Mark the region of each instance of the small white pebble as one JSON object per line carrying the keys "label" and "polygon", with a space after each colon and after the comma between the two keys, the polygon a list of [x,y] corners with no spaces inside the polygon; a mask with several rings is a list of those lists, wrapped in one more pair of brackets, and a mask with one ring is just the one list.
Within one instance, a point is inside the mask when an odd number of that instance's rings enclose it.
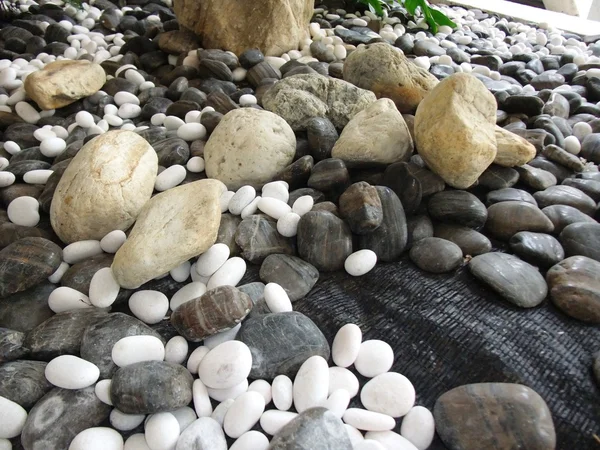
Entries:
{"label": "small white pebble", "polygon": [[97,271],[93,276],[90,283],[89,292],[89,297],[91,304],[99,308],[105,308],[111,306],[117,298],[120,290],[120,286],[116,280],[110,267],[106,267]]}
{"label": "small white pebble", "polygon": [[109,253],[116,253],[126,240],[126,234],[121,230],[113,230],[103,237],[100,243],[101,248],[104,252]]}
{"label": "small white pebble", "polygon": [[182,139],[189,142],[196,140],[203,139],[206,135],[206,131],[205,126],[201,124],[196,122],[190,123],[185,123],[177,129],[177,136]]}
{"label": "small white pebble", "polygon": [[12,141],[7,141],[3,143],[4,150],[11,155],[15,155],[21,151],[20,147],[16,142]]}
{"label": "small white pebble", "polygon": [[296,236],[299,222],[301,218],[300,215],[293,212],[289,212],[282,217],[277,221],[277,230],[282,236],[287,237],[291,237]]}
{"label": "small white pebble", "polygon": [[135,95],[129,92],[125,91],[119,91],[114,96],[114,101],[117,106],[121,106],[127,104],[140,105],[139,98]]}
{"label": "small white pebble", "polygon": [[166,343],[165,349],[165,361],[174,363],[178,364],[182,364],[185,360],[187,356],[188,350],[188,344],[185,338],[181,336],[175,336]]}
{"label": "small white pebble", "polygon": [[95,386],[95,393],[98,398],[104,403],[112,406],[113,404],[110,395],[111,379],[104,379],[97,382]]}
{"label": "small white pebble", "polygon": [[364,275],[370,271],[375,267],[377,260],[377,255],[372,250],[365,249],[354,252],[345,259],[344,267],[347,273],[353,276],[360,276]]}
{"label": "small white pebble", "polygon": [[186,165],[186,167],[189,172],[196,173],[200,173],[204,171],[205,169],[205,162],[203,158],[199,156],[196,156],[189,159]]}
{"label": "small white pebble", "polygon": [[169,308],[169,302],[167,297],[162,293],[158,291],[148,290],[142,290],[134,293],[130,298],[128,304],[131,311],[135,316],[143,322],[149,324],[154,324],[160,322],[165,316]]}
{"label": "small white pebble", "polygon": [[66,142],[62,138],[56,137],[55,138],[51,138],[43,140],[40,145],[40,150],[43,155],[47,157],[52,158],[58,156],[63,153],[66,148]]}
{"label": "small white pebble", "polygon": [[186,281],[190,277],[191,263],[188,261],[186,261],[174,268],[169,272],[174,281],[182,283]]}
{"label": "small white pebble", "polygon": [[94,119],[91,113],[90,113],[86,111],[79,111],[76,115],[76,121],[77,125],[83,128],[88,128],[94,125],[95,125]]}
{"label": "small white pebble", "polygon": [[264,295],[265,301],[271,312],[274,313],[288,312],[293,310],[291,302],[287,293],[279,284],[275,283],[268,283],[265,287],[264,291]]}
{"label": "small white pebble", "polygon": [[22,196],[16,198],[10,202],[7,208],[7,214],[10,221],[15,224],[18,225],[30,227],[34,227],[40,222],[39,205],[38,199],[28,196]]}
{"label": "small white pebble", "polygon": [[155,182],[155,190],[162,192],[172,188],[180,184],[185,178],[187,174],[185,167],[177,164],[167,168],[158,175]]}
{"label": "small white pebble", "polygon": [[362,375],[366,377],[371,378],[386,372],[391,368],[394,360],[394,354],[390,345],[383,341],[379,340],[370,340],[362,342],[357,357],[354,363],[356,370]]}
{"label": "small white pebble", "polygon": [[63,261],[55,272],[49,277],[48,276],[48,281],[55,284],[58,284],[62,278],[62,277],[70,267],[69,264],[68,264]]}
{"label": "small white pebble", "polygon": [[63,260],[70,264],[74,264],[97,255],[102,254],[102,249],[100,245],[100,241],[94,240],[83,240],[74,242],[66,246],[63,250]]}
{"label": "small white pebble", "polygon": [[564,149],[568,152],[574,155],[578,155],[580,153],[581,149],[581,144],[579,140],[576,136],[569,136],[564,139]]}
{"label": "small white pebble", "polygon": [[32,170],[27,172],[23,175],[23,179],[25,183],[32,184],[46,184],[49,177],[53,174],[53,170],[39,169],[37,170]]}
{"label": "small white pebble", "polygon": [[242,106],[248,106],[255,105],[257,104],[257,100],[255,96],[251,94],[245,94],[241,96],[239,100],[239,104]]}

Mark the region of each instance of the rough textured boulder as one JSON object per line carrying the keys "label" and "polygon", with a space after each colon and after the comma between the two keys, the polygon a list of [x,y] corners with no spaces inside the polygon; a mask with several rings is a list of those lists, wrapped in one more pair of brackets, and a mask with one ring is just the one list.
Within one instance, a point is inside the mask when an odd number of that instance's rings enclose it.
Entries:
{"label": "rough textured boulder", "polygon": [[386,43],[376,43],[359,48],[351,53],[344,63],[343,74],[345,80],[361,88],[373,91],[379,97],[387,97],[394,101],[399,111],[403,113],[412,113],[427,94],[438,84],[438,80],[427,71],[415,65],[407,59],[400,50]]}
{"label": "rough textured boulder", "polygon": [[198,256],[216,242],[221,217],[220,198],[226,187],[217,180],[204,179],[170,189],[152,198],[142,210],[126,242],[116,253],[112,267],[115,278],[123,288],[136,288],[150,280],[168,272],[193,257]]}
{"label": "rough textured boulder", "polygon": [[56,188],[50,210],[50,218],[53,229],[63,242],[68,243],[80,240],[93,239],[101,239],[109,232],[116,229],[126,230],[131,226],[144,205],[151,198],[158,169],[158,158],[156,153],[146,140],[132,131],[109,131],[87,143],[75,156],[65,171]]}
{"label": "rough textured boulder", "polygon": [[375,95],[371,92],[357,87],[344,81],[315,74],[305,74],[288,77],[276,83],[272,88],[267,91],[262,100],[263,105],[267,110],[271,111],[284,118],[295,131],[306,129],[308,120],[315,117],[327,117],[338,130],[344,128],[351,118],[370,104],[376,101]]}
{"label": "rough textured boulder", "polygon": [[24,82],[24,88],[29,97],[36,102],[39,107],[44,110],[56,109],[70,104],[84,97],[90,96],[100,90],[106,81],[106,75],[103,68],[98,64],[87,61],[62,60],[53,62],[47,65],[41,70],[31,73]]}
{"label": "rough textured boulder", "polygon": [[377,164],[388,164],[408,160],[414,148],[413,141],[406,123],[393,102],[389,99],[380,99],[354,116],[346,126],[332,150],[332,157],[342,159],[348,167],[359,166],[367,166]]}
{"label": "rough textured boulder", "polygon": [[417,110],[415,120],[415,138],[418,151],[429,167],[447,183],[455,188],[464,189],[472,185],[494,160],[497,152],[495,132],[496,112],[496,102],[494,97],[477,78],[469,74],[457,73],[440,82],[421,103]]}
{"label": "rough textured boulder", "polygon": [[[203,48],[219,48],[232,51],[238,55],[249,48],[260,48],[266,56],[278,56],[290,50],[297,49],[301,40],[308,37],[308,25],[313,13],[314,0],[267,0],[251,1],[229,0],[179,0],[174,3],[174,9],[180,25],[195,32],[202,40]],[[236,17],[240,20],[231,20]]]}
{"label": "rough textured boulder", "polygon": [[536,156],[536,150],[535,146],[520,136],[504,129],[496,125],[495,133],[497,144],[497,153],[493,163],[506,167],[520,166],[529,162]]}
{"label": "rough textured boulder", "polygon": [[292,162],[296,149],[296,139],[293,131],[285,120],[273,113],[250,108],[244,108],[231,111],[225,115],[213,132],[205,145],[204,154],[206,162],[206,173],[208,177],[217,179],[226,184],[229,189],[235,190],[244,185],[250,184],[258,189],[271,180],[283,169]]}

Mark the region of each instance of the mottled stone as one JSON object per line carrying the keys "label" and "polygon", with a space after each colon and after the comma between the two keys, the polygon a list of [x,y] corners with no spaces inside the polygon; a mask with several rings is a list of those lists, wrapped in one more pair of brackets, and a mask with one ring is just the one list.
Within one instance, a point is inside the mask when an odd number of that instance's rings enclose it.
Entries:
{"label": "mottled stone", "polygon": [[545,280],[535,267],[510,254],[492,252],[476,256],[469,262],[469,268],[472,274],[486,284],[512,304],[525,308],[530,308],[539,305],[546,297],[548,290]]}
{"label": "mottled stone", "polygon": [[534,197],[526,191],[520,189],[510,188],[505,188],[489,192],[486,197],[486,204],[489,206],[493,204],[508,201],[520,201],[530,203],[533,205],[537,206],[537,203]]}
{"label": "mottled stone", "polygon": [[548,145],[543,148],[542,155],[550,160],[555,162],[576,172],[582,172],[585,167],[583,163],[578,156],[574,155],[559,147],[555,145]]}
{"label": "mottled stone", "polygon": [[332,150],[339,137],[337,130],[331,121],[325,117],[315,117],[308,120],[306,124],[307,137],[311,155],[318,161],[331,157]]}
{"label": "mottled stone", "polygon": [[308,187],[326,192],[331,191],[339,192],[347,187],[350,181],[349,172],[343,160],[336,158],[328,158],[317,163],[313,168],[307,183]]}
{"label": "mottled stone", "polygon": [[238,287],[239,290],[247,294],[252,300],[253,306],[250,312],[247,317],[249,318],[258,315],[267,314],[271,313],[271,312],[264,298],[264,294],[265,284],[261,282],[252,282]]}
{"label": "mottled stone", "polygon": [[510,167],[504,167],[493,164],[478,178],[478,184],[490,190],[496,190],[510,188],[518,182],[519,178],[519,173],[514,169]]}
{"label": "mottled stone", "polygon": [[89,295],[89,288],[92,278],[97,271],[103,268],[110,267],[115,255],[103,253],[72,265],[64,274],[60,281],[61,286],[69,287],[78,291],[86,295]]}
{"label": "mottled stone", "polygon": [[446,445],[454,450],[509,449],[545,450],[554,449],[556,444],[556,435],[550,411],[542,398],[533,390],[523,385],[503,383],[481,383],[457,387],[445,393],[437,400],[433,411],[436,425],[436,430]]}
{"label": "mottled stone", "polygon": [[46,362],[19,360],[5,363],[0,366],[0,396],[7,398],[17,403],[28,410],[32,407],[53,387],[47,380],[45,376]]}
{"label": "mottled stone", "polygon": [[340,215],[349,225],[352,232],[359,235],[368,233],[373,231],[379,227],[383,220],[383,211],[380,199],[376,188],[365,182],[359,182],[351,185],[339,198],[339,209]]}
{"label": "mottled stone", "polygon": [[463,261],[463,254],[461,248],[451,241],[435,237],[428,237],[413,243],[410,253],[410,259],[421,269],[427,272],[436,273],[443,273],[452,271],[459,267]]}
{"label": "mottled stone", "polygon": [[235,241],[241,249],[241,255],[250,262],[259,264],[268,256],[272,254],[284,254],[293,255],[295,251],[293,239],[284,237],[277,232],[276,222],[268,217],[260,214],[255,214],[243,219],[237,229],[235,236]]}
{"label": "mottled stone", "polygon": [[[0,301],[0,327],[8,328],[24,332],[28,332],[55,314],[48,306],[48,298],[50,294],[56,287],[48,282],[43,282],[27,290],[6,297]],[[22,312],[27,310],[27,315]]]}
{"label": "mottled stone", "polygon": [[316,283],[319,277],[319,271],[309,263],[298,257],[281,254],[274,254],[268,256],[263,262],[260,269],[260,277],[263,282],[268,283],[276,283],[283,287],[292,302],[300,299],[307,295]]}
{"label": "mottled stone", "polygon": [[600,223],[573,223],[564,228],[559,237],[567,256],[572,256],[579,255],[586,256],[600,262]]}
{"label": "mottled stone", "polygon": [[210,336],[233,328],[247,316],[253,305],[249,296],[233,286],[221,286],[208,291],[200,297],[186,302],[177,308],[171,316],[171,322],[178,332],[188,340],[194,342],[199,342]]}
{"label": "mottled stone", "polygon": [[302,216],[298,224],[298,232],[297,236],[298,250],[299,256],[321,271],[334,271],[342,269],[346,258],[352,253],[352,234],[348,225],[332,213],[324,211],[311,211]]}
{"label": "mottled stone", "polygon": [[242,221],[241,217],[226,213],[227,214],[222,214],[218,232],[217,238],[215,243],[222,243],[228,246],[230,251],[230,256],[238,256],[241,250],[235,241],[235,237],[238,227]]}
{"label": "mottled stone", "polygon": [[557,178],[551,173],[545,170],[536,168],[525,163],[524,165],[516,168],[519,173],[521,181],[535,190],[543,190],[557,184]]}
{"label": "mottled stone", "polygon": [[[423,196],[423,186],[420,179],[414,172],[414,167],[409,163],[400,162],[392,164],[387,167],[384,173],[382,184],[392,189],[398,196],[402,204],[406,214],[409,215],[415,212],[421,203]],[[441,189],[443,191],[443,180]]]}
{"label": "mottled stone", "polygon": [[554,233],[557,234],[562,232],[565,227],[571,224],[583,222],[584,223],[597,223],[590,216],[571,206],[563,205],[551,205],[542,209],[542,211],[550,220],[554,225]]}
{"label": "mottled stone", "polygon": [[287,182],[290,190],[296,189],[306,185],[311,174],[314,164],[314,158],[310,155],[305,155],[283,169],[274,180],[281,180]]}
{"label": "mottled stone", "polygon": [[475,229],[480,228],[485,224],[488,214],[484,204],[475,196],[468,192],[460,190],[448,190],[434,194],[428,202],[428,210],[432,218],[444,222],[453,223],[470,227]]}
{"label": "mottled stone", "polygon": [[266,379],[271,380],[279,374],[284,374],[293,379],[298,370],[305,360],[312,356],[318,355],[328,360],[330,355],[330,349],[326,338],[312,320],[298,312],[285,312],[283,313],[273,313],[250,318],[243,322],[236,338],[248,346],[252,354],[252,368],[249,377],[253,379]]}
{"label": "mottled stone", "polygon": [[530,263],[543,269],[546,269],[564,259],[565,255],[564,251],[559,241],[551,235],[540,233],[536,233],[525,231],[517,233],[511,237],[509,243],[512,250],[517,256]]}
{"label": "mottled stone", "polygon": [[490,241],[486,236],[471,228],[459,225],[439,223],[434,226],[434,236],[440,238],[453,242],[461,249],[464,255],[476,256],[482,254],[490,252],[492,248],[492,245]]}
{"label": "mottled stone", "polygon": [[4,328],[0,328],[0,363],[11,361],[21,358],[26,357],[29,353],[28,349],[24,346],[25,334],[19,331]]}
{"label": "mottled stone", "polygon": [[0,226],[0,250],[19,240],[28,237],[39,237],[51,240],[54,237],[53,234],[43,228],[18,225],[9,222],[7,217],[7,222],[1,223]]}
{"label": "mottled stone", "polygon": [[165,167],[169,167],[176,164],[185,165],[190,157],[190,152],[189,145],[183,139],[175,138],[167,138],[154,143],[152,145],[158,156],[158,165]]}
{"label": "mottled stone", "polygon": [[592,217],[596,210],[596,202],[587,195],[578,189],[569,186],[561,185],[549,187],[543,191],[535,192],[534,197],[541,209],[548,206],[560,204],[564,205],[571,206]]}
{"label": "mottled stone", "polygon": [[502,240],[508,240],[516,233],[522,231],[528,231],[546,233],[550,233],[554,231],[554,227],[551,221],[544,215],[540,209],[530,203],[518,201],[505,201],[491,205],[488,209],[488,219],[486,223],[486,229],[495,237]]}

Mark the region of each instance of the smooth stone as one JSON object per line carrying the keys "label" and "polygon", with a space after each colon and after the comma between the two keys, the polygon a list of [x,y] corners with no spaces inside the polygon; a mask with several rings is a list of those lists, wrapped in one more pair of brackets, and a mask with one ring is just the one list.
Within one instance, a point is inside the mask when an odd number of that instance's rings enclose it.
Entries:
{"label": "smooth stone", "polygon": [[537,203],[535,199],[531,194],[526,191],[520,189],[512,188],[504,188],[489,192],[486,196],[486,203],[489,207],[493,204],[508,201],[517,201],[530,203],[535,206],[537,206]]}
{"label": "smooth stone", "polygon": [[410,381],[405,376],[395,372],[386,372],[375,377],[368,381],[362,388],[360,397],[362,405],[368,410],[388,415],[395,418],[404,416],[410,411],[414,404],[416,395],[414,387]]}
{"label": "smooth stone", "polygon": [[349,173],[345,164],[341,159],[334,158],[330,158],[319,162],[312,169],[311,174],[307,183],[308,187],[326,192],[330,192],[334,195],[346,189],[349,183],[350,179]]}
{"label": "smooth stone", "polygon": [[25,333],[18,331],[4,328],[0,328],[0,360],[4,362],[15,360],[26,357],[29,351],[24,347]]}
{"label": "smooth stone", "polygon": [[69,450],[121,450],[123,447],[123,438],[119,432],[111,428],[105,427],[93,427],[82,431],[74,438],[69,447]]}
{"label": "smooth stone", "polygon": [[383,223],[383,208],[376,188],[365,182],[359,182],[351,185],[339,198],[339,209],[341,217],[348,223],[353,233],[361,235],[366,234],[375,230]]}
{"label": "smooth stone", "polygon": [[51,390],[39,400],[29,413],[27,421],[21,435],[21,442],[25,450],[45,450],[53,448],[67,448],[76,435],[82,431],[99,425],[108,418],[111,408],[97,397],[93,385],[87,388],[74,390],[55,388]]}
{"label": "smooth stone", "polygon": [[78,291],[88,296],[91,281],[95,273],[101,269],[110,267],[113,260],[113,256],[108,254],[104,254],[97,255],[72,265],[64,274],[60,282],[61,286],[69,287]]}
{"label": "smooth stone", "polygon": [[201,417],[193,422],[180,433],[175,450],[227,450],[227,441],[220,424],[210,417]]}
{"label": "smooth stone", "polygon": [[592,179],[566,178],[562,183],[564,185],[576,188],[583,192],[591,198],[596,202],[600,202],[600,182]]}
{"label": "smooth stone", "polygon": [[291,190],[299,188],[306,185],[314,166],[314,160],[312,155],[305,155],[286,167],[277,175],[276,179],[287,182]]}
{"label": "smooth stone", "polygon": [[548,206],[560,204],[564,205],[571,206],[592,217],[596,210],[596,202],[587,195],[578,189],[569,186],[561,185],[549,187],[543,191],[534,192],[534,197],[541,208],[544,208]]}
{"label": "smooth stone", "polygon": [[522,231],[527,231],[545,233],[550,233],[554,231],[554,227],[552,223],[542,212],[538,207],[526,202],[518,201],[505,201],[493,204],[488,209],[488,219],[486,223],[486,230],[490,232],[493,236],[501,240],[508,240],[516,233]]}
{"label": "smooth stone", "polygon": [[542,209],[542,211],[550,220],[554,225],[554,233],[557,234],[562,232],[565,227],[571,224],[583,222],[584,223],[596,223],[590,216],[571,206],[565,205],[551,205]]}
{"label": "smooth stone", "polygon": [[67,389],[82,389],[95,384],[99,377],[99,370],[97,366],[81,358],[71,355],[62,355],[53,359],[46,365],[45,372],[47,380],[55,386]]}
{"label": "smooth stone", "polygon": [[532,450],[542,450],[556,448],[556,435],[550,410],[543,399],[533,390],[523,385],[503,383],[481,383],[457,387],[443,394],[436,402],[434,409],[436,430],[445,444],[454,449],[469,450],[478,450],[482,448],[525,448]]}
{"label": "smooth stone", "polygon": [[507,98],[501,105],[502,110],[508,113],[523,113],[530,117],[540,115],[542,112],[544,106],[544,102],[538,96],[520,95],[514,95]]}
{"label": "smooth stone", "polygon": [[552,302],[567,315],[582,321],[590,323],[600,323],[600,286],[597,275],[600,268],[600,263],[585,256],[572,256],[558,263],[548,270],[546,277]]}
{"label": "smooth stone", "polygon": [[387,167],[383,176],[382,184],[393,190],[398,196],[402,204],[406,214],[410,215],[416,212],[423,198],[423,186],[420,179],[413,172],[410,163],[394,163]]}
{"label": "smooth stone", "polygon": [[207,388],[218,389],[229,389],[245,381],[251,370],[253,360],[251,352],[247,345],[243,342],[239,340],[231,340],[222,343],[213,348],[200,362],[198,368],[198,372],[199,378]]}
{"label": "smooth stone", "polygon": [[470,228],[458,225],[440,223],[434,226],[434,236],[440,238],[453,242],[461,249],[463,254],[474,256],[490,252],[492,248],[492,245],[488,238],[482,234]]}
{"label": "smooth stone", "polygon": [[432,413],[426,408],[422,406],[415,406],[403,417],[401,428],[401,435],[408,440],[419,450],[426,450],[431,444],[435,435],[435,421]]}
{"label": "smooth stone", "polygon": [[328,360],[330,353],[329,344],[322,333],[309,318],[298,312],[284,312],[267,314],[250,318],[243,322],[236,338],[243,342],[249,347],[252,354],[252,369],[249,376],[253,379],[262,379],[271,380],[278,375],[286,375],[293,378],[304,361],[310,357],[317,355]]}
{"label": "smooth stone", "polygon": [[469,268],[472,274],[489,286],[509,302],[524,308],[530,308],[539,305],[546,297],[548,290],[545,280],[536,268],[512,255],[496,252],[492,252],[473,257],[469,263]]}
{"label": "smooth stone", "polygon": [[427,272],[436,273],[443,273],[452,271],[459,267],[463,261],[463,253],[460,247],[454,243],[450,241],[436,237],[428,237],[413,243],[412,247],[409,254],[412,261],[421,269]]}
{"label": "smooth stone", "polygon": [[[54,315],[53,311],[48,307],[48,298],[51,292],[55,289],[54,285],[47,282],[42,282],[34,287],[24,291],[5,297],[0,303],[0,327],[25,332],[30,331]],[[27,310],[27,314],[22,313]]]}
{"label": "smooth stone", "polygon": [[557,179],[555,175],[545,170],[537,168],[527,164],[516,168],[519,173],[521,181],[535,190],[543,190],[557,184]]}
{"label": "smooth stone", "polygon": [[534,233],[526,231],[521,231],[511,237],[509,243],[512,251],[518,256],[527,262],[543,269],[546,269],[561,261],[565,258],[565,253],[559,241],[551,235],[539,233]]}
{"label": "smooth stone", "polygon": [[[36,227],[22,226],[8,222],[0,223],[0,250],[20,239],[27,237],[39,237],[51,240],[53,237],[52,233],[48,230]],[[8,220],[8,216],[5,216],[7,221]]]}
{"label": "smooth stone", "polygon": [[510,188],[518,182],[519,178],[519,173],[511,167],[504,167],[493,164],[479,177],[478,181],[479,185],[491,190],[496,190]]}
{"label": "smooth stone", "polygon": [[243,219],[239,225],[235,234],[235,242],[240,247],[242,256],[247,260],[255,264],[262,263],[267,256],[274,254],[282,254],[293,255],[295,251],[293,240],[285,237],[278,233],[276,222],[266,216],[258,214],[254,214]]}
{"label": "smooth stone", "polygon": [[468,192],[460,190],[448,190],[434,194],[428,202],[428,210],[432,218],[443,222],[447,222],[467,226],[473,228],[481,228],[486,222],[488,214],[484,204],[472,194]]}
{"label": "smooth stone", "polygon": [[167,168],[174,165],[183,165],[190,159],[190,152],[189,145],[183,139],[175,138],[168,138],[154,143],[152,145],[158,156],[158,163],[159,165]]}
{"label": "smooth stone", "polygon": [[331,157],[331,152],[339,137],[337,130],[331,121],[325,117],[315,117],[307,120],[306,129],[308,142],[310,153],[317,162]]}
{"label": "smooth stone", "polygon": [[497,146],[497,152],[494,163],[504,167],[508,167],[519,166],[529,162],[536,156],[536,147],[522,137],[498,126],[495,126],[495,134]]}
{"label": "smooth stone", "polygon": [[570,153],[563,149],[555,145],[549,145],[545,147],[541,154],[550,160],[555,162],[573,171],[578,172],[582,172],[585,167],[579,157]]}
{"label": "smooth stone", "polygon": [[425,238],[433,237],[434,235],[433,223],[428,215],[423,214],[407,218],[407,225],[408,237],[407,248],[412,248],[413,243]]}
{"label": "smooth stone", "polygon": [[600,163],[600,133],[592,133],[585,137],[582,142],[581,151],[580,155],[587,160],[595,163],[596,164]]}
{"label": "smooth stone", "polygon": [[53,386],[47,381],[44,373],[46,365],[46,362],[19,360],[17,361],[5,362],[0,368],[0,396],[4,397],[20,405],[24,408],[28,410],[36,404],[38,400],[46,394]]}
{"label": "smooth stone", "polygon": [[261,280],[265,283],[277,283],[284,289],[292,302],[299,300],[309,293],[318,280],[319,276],[319,271],[312,265],[300,258],[283,254],[273,254],[266,257],[261,266],[259,275]]}
{"label": "smooth stone", "polygon": [[574,223],[566,226],[560,234],[559,238],[567,256],[571,256],[580,255],[588,257],[600,262],[600,224],[596,223]]}

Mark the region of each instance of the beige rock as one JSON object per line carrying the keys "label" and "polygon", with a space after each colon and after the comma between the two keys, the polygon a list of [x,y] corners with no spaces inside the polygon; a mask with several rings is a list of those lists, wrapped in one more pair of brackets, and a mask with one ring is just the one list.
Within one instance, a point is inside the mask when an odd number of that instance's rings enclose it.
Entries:
{"label": "beige rock", "polygon": [[[301,40],[308,37],[308,25],[312,16],[314,4],[313,0],[263,0],[251,1],[229,0],[176,0],[174,4],[174,9],[180,25],[195,32],[202,40],[204,48],[218,48],[231,51],[239,55],[248,48],[259,48],[266,56],[278,56],[290,50],[297,49]],[[231,20],[236,17],[240,20]]]}
{"label": "beige rock", "polygon": [[350,167],[358,167],[376,164],[390,164],[396,162],[408,160],[414,148],[413,141],[406,123],[391,99],[382,98],[355,115],[346,126],[332,150],[332,157],[341,159]]}
{"label": "beige rock", "polygon": [[401,113],[413,113],[425,96],[438,84],[438,80],[427,71],[417,66],[408,60],[400,50],[386,43],[375,43],[357,49],[350,54],[344,63],[343,74],[345,80],[361,88],[373,91],[378,98],[384,97],[392,99]]}
{"label": "beige rock", "polygon": [[520,166],[529,162],[536,156],[536,147],[522,137],[517,135],[496,125],[495,131],[497,146],[497,153],[493,163],[506,167]]}
{"label": "beige rock", "polygon": [[116,229],[125,230],[131,226],[142,208],[152,195],[158,168],[158,158],[156,153],[147,141],[134,132],[128,131],[109,131],[88,142],[75,156],[68,166],[58,184],[51,203],[50,218],[53,229],[63,242],[68,243],[81,240],[100,239],[109,232]]}
{"label": "beige rock", "polygon": [[227,188],[217,180],[204,179],[173,188],[155,196],[145,205],[124,245],[117,251],[112,266],[113,273],[119,285],[125,288],[136,288],[148,281],[166,273],[188,260],[203,253],[215,243],[221,219],[220,196]]}
{"label": "beige rock", "polygon": [[494,97],[477,78],[469,74],[457,73],[441,81],[420,104],[417,110],[415,120],[415,129],[416,145],[419,153],[431,170],[441,177],[448,184],[459,189],[465,189],[472,185],[494,160],[496,156],[495,124],[496,120],[496,101]]}
{"label": "beige rock", "polygon": [[284,118],[295,131],[306,129],[306,122],[313,117],[328,117],[337,129],[343,129],[351,118],[370,104],[377,100],[373,92],[359,88],[345,81],[314,74],[291,76],[279,81],[263,95],[262,102],[264,108]]}
{"label": "beige rock", "polygon": [[192,50],[197,50],[200,46],[200,42],[194,33],[187,30],[173,30],[165,32],[159,34],[158,43],[159,48],[166,53],[175,54],[187,53]]}
{"label": "beige rock", "polygon": [[41,70],[31,73],[24,82],[24,88],[29,97],[36,102],[39,107],[44,110],[57,109],[68,105],[84,97],[90,96],[100,90],[106,81],[106,75],[104,70],[100,65],[81,60],[62,60],[49,63]]}
{"label": "beige rock", "polygon": [[292,162],[296,149],[296,139],[294,133],[285,120],[271,112],[252,108],[242,108],[231,111],[224,116],[209,138],[204,148],[205,170],[208,177],[217,179],[226,184],[229,189],[235,190],[244,185],[248,184],[258,188],[270,181],[282,170]]}

